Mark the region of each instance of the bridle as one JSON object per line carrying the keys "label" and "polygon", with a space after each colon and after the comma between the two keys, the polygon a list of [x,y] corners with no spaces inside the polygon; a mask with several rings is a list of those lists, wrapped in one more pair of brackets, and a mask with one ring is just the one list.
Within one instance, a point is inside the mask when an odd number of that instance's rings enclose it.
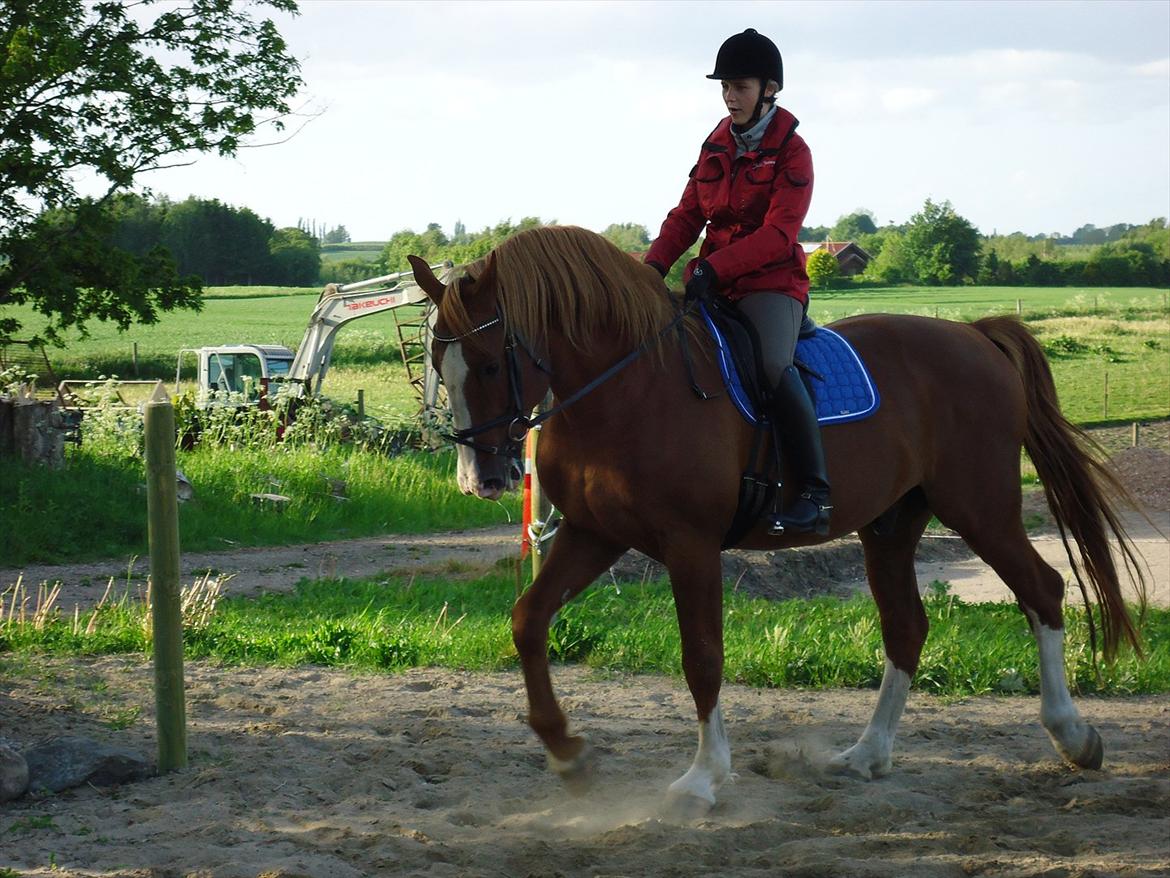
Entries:
{"label": "bridle", "polygon": [[[510,410],[483,423],[441,435],[447,440],[485,454],[496,456],[518,457],[528,432],[581,399],[624,369],[666,334],[680,327],[689,307],[679,307],[675,318],[655,335],[582,387],[553,407],[531,418],[524,414],[522,376],[516,352],[517,348],[526,354],[536,367],[551,378],[552,371],[544,360],[534,354],[530,346],[520,335],[510,328],[506,331],[504,349],[509,386]],[[460,341],[499,324],[507,325],[502,310],[497,302],[496,317],[461,334],[447,337],[433,332],[432,339],[448,344]],[[476,440],[477,436],[506,425],[505,441],[498,445],[489,445]]]}

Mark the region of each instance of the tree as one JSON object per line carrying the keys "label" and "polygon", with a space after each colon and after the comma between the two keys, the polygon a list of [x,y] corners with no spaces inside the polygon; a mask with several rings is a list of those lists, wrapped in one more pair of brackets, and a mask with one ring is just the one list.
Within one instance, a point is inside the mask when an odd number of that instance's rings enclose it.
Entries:
{"label": "tree", "polygon": [[864,210],[859,210],[851,214],[840,218],[830,232],[830,240],[839,242],[856,241],[866,235],[872,235],[878,231],[871,212]]}
{"label": "tree", "polygon": [[269,241],[268,245],[272,261],[272,278],[275,283],[297,286],[309,286],[317,283],[321,266],[319,241],[299,228],[283,228],[275,231]]}
{"label": "tree", "polygon": [[350,235],[343,225],[339,225],[325,233],[321,243],[330,244],[350,243],[351,239]]}
{"label": "tree", "polygon": [[650,242],[648,231],[644,225],[633,223],[615,223],[608,226],[601,234],[623,251],[629,253],[641,253],[648,249]]}
{"label": "tree", "polygon": [[802,226],[799,231],[797,239],[801,242],[818,242],[830,240],[830,231],[829,227],[823,226],[816,226],[810,227]]}
{"label": "tree", "polygon": [[882,244],[879,252],[867,267],[863,275],[865,280],[875,280],[882,283],[893,284],[918,282],[917,272],[906,243],[906,234],[892,230],[883,230],[881,238]]}
{"label": "tree", "polygon": [[979,261],[980,241],[978,232],[970,222],[956,213],[948,200],[938,204],[927,198],[922,210],[911,218],[905,237],[906,250],[919,281],[930,284],[957,284],[976,277]]}
{"label": "tree", "polygon": [[162,230],[162,243],[172,253],[181,272],[198,275],[204,283],[211,285],[250,284],[270,280],[271,263],[269,242],[274,232],[274,225],[247,208],[237,208],[222,203],[216,199],[206,200],[193,197],[167,208]]}
{"label": "tree", "polygon": [[820,248],[809,255],[806,265],[806,270],[811,284],[816,288],[825,288],[829,286],[831,281],[839,274],[839,264],[837,258],[826,249]]}
{"label": "tree", "polygon": [[[136,320],[152,322],[160,309],[199,306],[199,284],[183,280],[159,257],[136,256],[111,240],[113,195],[131,190],[141,172],[192,162],[194,153],[233,155],[266,125],[278,130],[301,83],[297,65],[272,21],[255,13],[258,6],[296,14],[295,0],[258,0],[245,6],[230,0],[189,0],[188,5],[149,0],[134,3],[63,0],[24,0],[0,4],[0,309],[27,302],[49,318],[48,336],[69,325],[83,328],[88,319],[109,319],[124,327]],[[99,181],[105,192],[89,200],[76,189],[79,175]],[[67,276],[86,292],[71,303],[60,285]],[[0,317],[0,337],[15,333],[21,324],[12,316]],[[102,271],[100,250],[124,270]]]}

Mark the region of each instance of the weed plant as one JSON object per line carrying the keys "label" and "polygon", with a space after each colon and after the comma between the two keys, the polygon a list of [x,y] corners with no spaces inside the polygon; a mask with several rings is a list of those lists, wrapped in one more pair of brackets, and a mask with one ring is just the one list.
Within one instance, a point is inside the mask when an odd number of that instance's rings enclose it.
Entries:
{"label": "weed plant", "polygon": [[[304,581],[292,595],[267,594],[257,599],[224,598],[202,625],[186,632],[187,657],[234,664],[315,665],[393,671],[421,665],[473,670],[499,670],[517,666],[508,619],[514,585],[512,576],[500,571],[470,582],[392,578],[361,581]],[[839,687],[876,688],[884,662],[876,609],[867,596],[774,602],[746,597],[728,586],[725,597],[726,680],[755,686],[824,688]],[[1010,604],[966,604],[937,585],[925,602],[931,629],[914,686],[921,691],[944,696],[1039,692],[1036,645],[1023,616]],[[548,652],[554,662],[582,664],[604,672],[680,675],[679,637],[669,585],[663,581],[635,584],[598,586],[561,610],[552,627]],[[1114,665],[1095,670],[1089,654],[1083,609],[1067,608],[1069,680],[1077,692],[1106,694],[1150,694],[1170,691],[1170,610],[1150,609],[1142,626],[1147,656],[1143,661],[1126,652]],[[123,605],[91,630],[87,620],[54,619],[40,625],[0,623],[0,652],[104,653],[145,651],[144,606]]]}

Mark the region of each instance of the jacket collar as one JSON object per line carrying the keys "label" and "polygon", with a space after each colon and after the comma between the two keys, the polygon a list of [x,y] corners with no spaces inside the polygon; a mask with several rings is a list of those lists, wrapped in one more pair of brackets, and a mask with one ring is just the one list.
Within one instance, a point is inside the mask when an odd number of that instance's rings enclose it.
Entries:
{"label": "jacket collar", "polygon": [[[787,109],[776,104],[775,113],[765,131],[763,138],[757,147],[757,153],[769,150],[779,151],[794,132],[799,122]],[[735,157],[736,143],[731,128],[732,122],[730,116],[726,116],[707,137],[704,147],[715,147],[714,152],[727,153],[729,161]]]}

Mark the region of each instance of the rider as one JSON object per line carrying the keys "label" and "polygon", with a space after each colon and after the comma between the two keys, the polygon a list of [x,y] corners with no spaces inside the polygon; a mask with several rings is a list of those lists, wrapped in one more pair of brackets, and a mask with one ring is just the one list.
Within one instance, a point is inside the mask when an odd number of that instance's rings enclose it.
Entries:
{"label": "rider", "polygon": [[772,534],[829,533],[830,491],[815,409],[793,361],[798,332],[807,307],[809,282],[798,234],[811,200],[813,173],[810,149],[795,131],[798,123],[792,114],[774,102],[784,82],[781,53],[771,40],[750,28],[727,39],[718,50],[714,72],[706,77],[721,81],[723,100],[730,114],[707,136],[678,206],[670,211],[644,261],[665,276],[671,265],[706,231],[699,257],[687,265],[686,298],[690,300],[717,293],[736,303],[757,329],[766,378],[772,386],[773,416],[801,488],[797,500],[769,521]]}

